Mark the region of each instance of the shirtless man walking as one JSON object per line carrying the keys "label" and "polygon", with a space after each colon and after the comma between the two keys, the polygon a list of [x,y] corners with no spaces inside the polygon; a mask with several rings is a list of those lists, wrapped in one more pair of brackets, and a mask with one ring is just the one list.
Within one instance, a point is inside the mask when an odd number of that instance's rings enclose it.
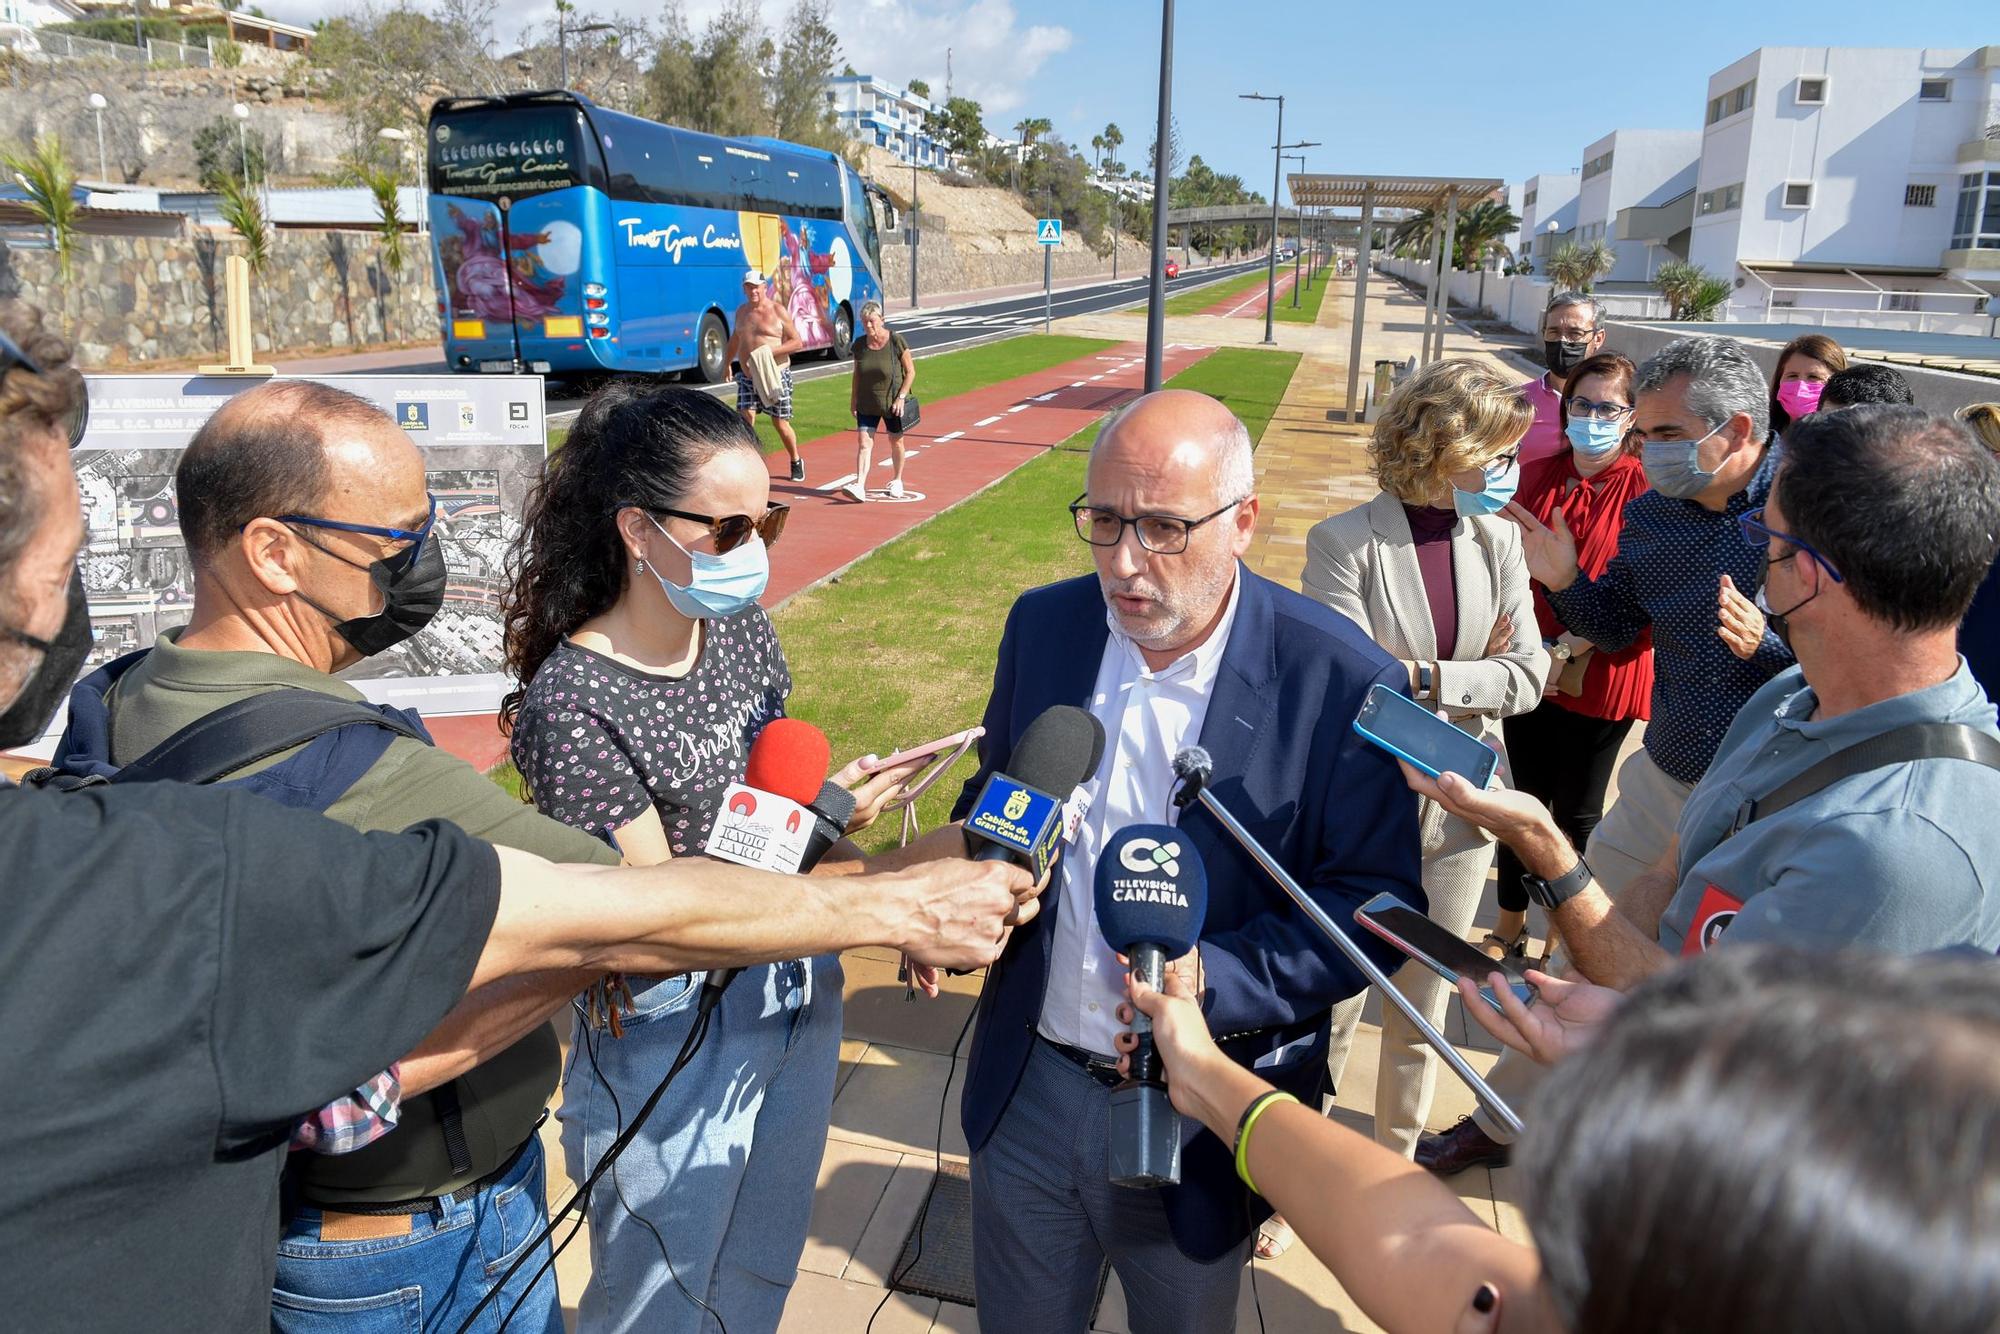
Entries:
{"label": "shirtless man walking", "polygon": [[[791,420],[793,385],[789,358],[805,346],[793,319],[768,293],[764,274],[752,268],[742,278],[746,301],[737,309],[728,353],[734,373],[738,411],[754,433],[758,411],[769,412],[790,461],[790,479],[795,482],[805,480],[805,469]],[[764,405],[749,374],[749,357],[758,347],[769,347],[781,373],[781,391],[775,405]]]}

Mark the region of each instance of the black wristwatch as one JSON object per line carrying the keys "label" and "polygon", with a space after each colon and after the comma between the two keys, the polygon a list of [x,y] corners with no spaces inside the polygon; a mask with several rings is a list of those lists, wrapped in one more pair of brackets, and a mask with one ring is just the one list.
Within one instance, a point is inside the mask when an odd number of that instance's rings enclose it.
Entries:
{"label": "black wristwatch", "polygon": [[1587,863],[1579,855],[1576,865],[1568,872],[1552,880],[1545,880],[1532,874],[1524,874],[1521,879],[1529,898],[1545,910],[1552,912],[1562,904],[1575,896],[1591,883],[1592,875]]}

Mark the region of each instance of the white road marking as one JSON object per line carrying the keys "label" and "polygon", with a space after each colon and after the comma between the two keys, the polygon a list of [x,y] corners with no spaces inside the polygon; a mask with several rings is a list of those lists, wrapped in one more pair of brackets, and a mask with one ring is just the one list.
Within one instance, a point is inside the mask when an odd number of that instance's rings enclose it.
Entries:
{"label": "white road marking", "polygon": [[1027,409],[1030,404],[1021,404],[1010,407],[1007,411],[1009,414],[1018,413]]}
{"label": "white road marking", "polygon": [[995,415],[972,423],[974,427],[982,427],[990,425],[1001,420],[1001,415]]}
{"label": "white road marking", "polygon": [[941,444],[961,437],[965,433],[962,431],[956,431],[937,438],[935,443]]}

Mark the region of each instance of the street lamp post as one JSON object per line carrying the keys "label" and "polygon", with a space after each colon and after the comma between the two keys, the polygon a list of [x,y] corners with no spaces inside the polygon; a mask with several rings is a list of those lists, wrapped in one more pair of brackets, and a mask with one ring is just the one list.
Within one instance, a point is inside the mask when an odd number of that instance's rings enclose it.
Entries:
{"label": "street lamp post", "polygon": [[607,23],[594,23],[573,27],[566,27],[565,18],[569,6],[558,3],[558,24],[560,85],[566,90],[569,85],[566,44],[566,35],[572,33],[580,35],[589,33],[614,30],[615,25]]}
{"label": "street lamp post", "polygon": [[247,160],[247,121],[251,111],[245,102],[237,102],[232,107],[232,114],[236,119],[239,130],[239,145],[242,168],[242,178],[246,187],[251,183]]}
{"label": "street lamp post", "polygon": [[94,115],[96,123],[96,134],[98,150],[100,179],[108,182],[108,172],[102,122],[102,114],[108,105],[107,99],[100,93],[94,92],[88,95],[87,103]]}
{"label": "street lamp post", "polygon": [[1148,286],[1147,343],[1144,378],[1145,392],[1155,392],[1161,387],[1164,340],[1164,272],[1168,232],[1166,214],[1169,199],[1172,71],[1174,19],[1174,0],[1162,0],[1162,29],[1158,100],[1152,190],[1152,229]]}
{"label": "street lamp post", "polygon": [[1241,100],[1273,101],[1277,103],[1277,133],[1274,145],[1274,166],[1270,239],[1267,268],[1267,293],[1264,344],[1275,344],[1274,325],[1276,242],[1278,227],[1278,193],[1282,162],[1275,152],[1282,149],[1282,131],[1284,104],[1284,95],[1269,96],[1253,93],[1238,95]]}
{"label": "street lamp post", "polygon": [[[1294,287],[1292,299],[1292,308],[1299,309],[1299,289],[1304,247],[1303,243],[1302,216],[1295,193],[1294,198],[1295,224],[1295,256]],[[1281,154],[1281,160],[1294,160],[1299,162],[1301,175],[1305,174],[1307,160],[1304,154],[1290,154]]]}

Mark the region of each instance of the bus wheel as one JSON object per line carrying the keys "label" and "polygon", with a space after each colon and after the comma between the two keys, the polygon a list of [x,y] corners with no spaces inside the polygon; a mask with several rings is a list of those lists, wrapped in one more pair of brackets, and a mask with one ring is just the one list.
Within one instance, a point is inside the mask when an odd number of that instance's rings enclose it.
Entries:
{"label": "bus wheel", "polygon": [[852,318],[847,305],[843,303],[838,309],[835,315],[831,343],[827,350],[828,359],[836,362],[845,360],[851,355],[853,340],[853,329]]}
{"label": "bus wheel", "polygon": [[704,315],[700,325],[698,341],[698,363],[696,370],[705,383],[717,384],[728,378],[727,351],[728,340],[724,324],[720,316],[711,311]]}

